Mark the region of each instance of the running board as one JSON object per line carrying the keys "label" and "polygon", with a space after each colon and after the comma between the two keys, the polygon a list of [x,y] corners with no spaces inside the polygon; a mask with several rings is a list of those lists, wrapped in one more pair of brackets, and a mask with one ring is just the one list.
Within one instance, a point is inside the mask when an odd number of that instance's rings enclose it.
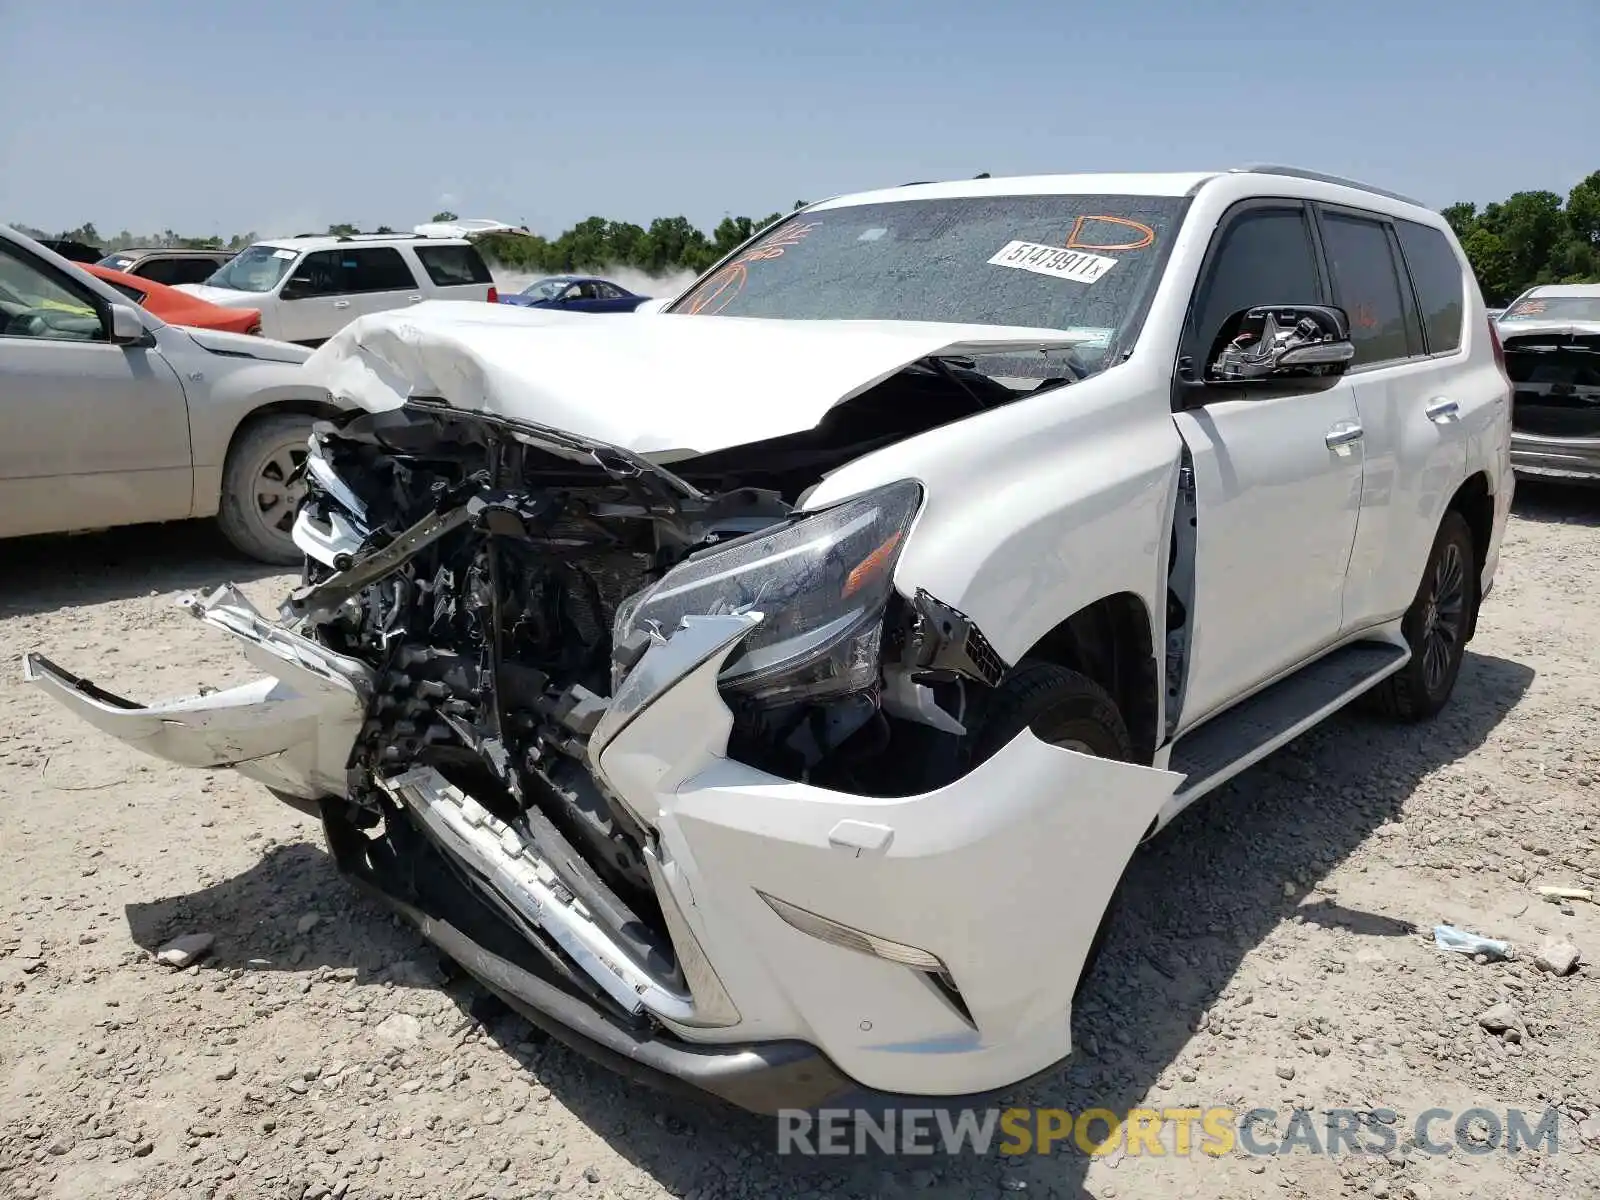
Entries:
{"label": "running board", "polygon": [[1346,645],[1259,692],[1180,737],[1171,750],[1168,769],[1187,776],[1156,821],[1158,829],[1189,804],[1267,756],[1403,667],[1410,658],[1410,650],[1387,643],[1366,641]]}

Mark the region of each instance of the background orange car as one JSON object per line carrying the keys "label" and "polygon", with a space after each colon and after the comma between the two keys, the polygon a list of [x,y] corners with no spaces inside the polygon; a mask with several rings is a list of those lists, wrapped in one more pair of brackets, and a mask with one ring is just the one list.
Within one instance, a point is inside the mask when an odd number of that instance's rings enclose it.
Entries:
{"label": "background orange car", "polygon": [[81,264],[81,269],[104,281],[130,299],[170,324],[256,335],[261,333],[261,315],[259,310],[226,308],[212,304],[172,287],[94,264]]}

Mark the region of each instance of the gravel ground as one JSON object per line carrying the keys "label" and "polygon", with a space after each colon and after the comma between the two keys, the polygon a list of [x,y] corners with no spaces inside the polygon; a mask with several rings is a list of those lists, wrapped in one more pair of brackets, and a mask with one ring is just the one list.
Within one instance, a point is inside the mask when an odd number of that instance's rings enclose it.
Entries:
{"label": "gravel ground", "polygon": [[[1600,744],[1593,732],[1600,709],[1600,495],[1523,487],[1500,571],[1450,709],[1432,725],[1400,729],[1355,714],[1336,718],[1187,814],[1133,864],[1125,906],[1075,1019],[1081,1054],[1013,1100],[1065,1109],[1231,1105],[1289,1109],[1395,1109],[1400,1146],[1386,1156],[1087,1155],[809,1159],[776,1156],[774,1128],[756,1119],[635,1089],[536,1035],[336,877],[313,825],[241,778],[171,769],[73,721],[18,681],[21,651],[38,647],[123,694],[145,699],[240,681],[249,670],[236,653],[170,604],[179,591],[233,577],[258,604],[274,604],[289,578],[243,568],[205,528],[176,527],[0,546],[0,1153],[0,1197],[526,1197],[977,1196],[1216,1198],[1369,1196],[1415,1199],[1600,1196],[1600,909],[1542,902],[1539,884],[1600,885]],[[1426,1109],[1519,1108],[1538,1115],[1560,1108],[1559,1151],[1424,1154],[1404,1141]],[[1515,958],[1495,964],[1437,952],[1426,934],[1440,920],[1513,942]],[[210,954],[183,970],[157,963],[153,953],[176,935],[212,934]],[[1533,958],[1556,939],[1576,945],[1584,961],[1566,976],[1539,969]]]}

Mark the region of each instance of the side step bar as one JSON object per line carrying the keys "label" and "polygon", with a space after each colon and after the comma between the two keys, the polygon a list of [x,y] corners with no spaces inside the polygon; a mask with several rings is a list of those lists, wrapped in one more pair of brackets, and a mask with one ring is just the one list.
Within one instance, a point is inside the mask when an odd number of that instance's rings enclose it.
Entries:
{"label": "side step bar", "polygon": [[1157,819],[1157,830],[1185,807],[1265,757],[1402,668],[1410,659],[1410,650],[1382,642],[1363,641],[1344,646],[1261,691],[1182,736],[1172,747],[1168,768],[1187,777]]}

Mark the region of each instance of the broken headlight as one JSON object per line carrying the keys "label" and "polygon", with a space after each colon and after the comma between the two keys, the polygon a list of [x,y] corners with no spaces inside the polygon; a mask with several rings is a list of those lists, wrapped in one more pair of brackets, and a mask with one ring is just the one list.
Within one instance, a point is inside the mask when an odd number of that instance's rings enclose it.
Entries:
{"label": "broken headlight", "polygon": [[638,633],[652,628],[669,638],[684,616],[758,612],[764,617],[722,672],[720,683],[727,689],[768,702],[820,699],[863,689],[876,681],[884,610],[892,590],[893,570],[923,496],[920,484],[907,479],[872,491],[772,532],[750,536],[685,560],[648,588],[624,601],[616,613],[614,644],[637,644]]}

